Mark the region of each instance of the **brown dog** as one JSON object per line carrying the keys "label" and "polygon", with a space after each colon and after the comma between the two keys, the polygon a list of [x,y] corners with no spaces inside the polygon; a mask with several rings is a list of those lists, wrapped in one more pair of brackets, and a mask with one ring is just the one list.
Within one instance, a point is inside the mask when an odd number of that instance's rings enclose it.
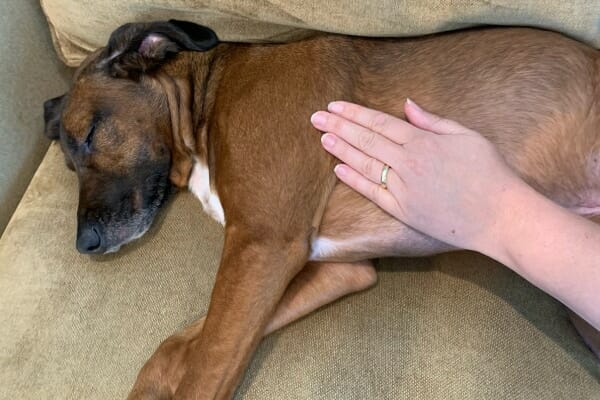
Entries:
{"label": "brown dog", "polygon": [[[164,342],[140,372],[130,399],[230,399],[261,337],[331,301],[375,284],[376,274],[368,259],[384,256],[419,256],[454,250],[403,225],[336,180],[332,170],[336,161],[321,149],[319,136],[309,122],[310,115],[335,99],[349,100],[402,117],[402,103],[408,95],[430,110],[456,120],[486,135],[495,143],[511,166],[531,185],[560,204],[582,214],[600,214],[600,52],[554,33],[525,29],[484,29],[405,40],[375,40],[328,35],[283,45],[220,44],[211,29],[179,21],[124,25],[112,34],[107,47],[94,52],[76,72],[72,89],[64,96],[46,102],[47,135],[59,138],[68,163],[77,172],[80,184],[77,248],[84,253],[116,251],[121,245],[143,234],[167,197],[170,186],[189,187],[200,199],[208,212],[225,225],[224,250],[207,317]],[[385,122],[382,117],[373,121],[374,126]]]}

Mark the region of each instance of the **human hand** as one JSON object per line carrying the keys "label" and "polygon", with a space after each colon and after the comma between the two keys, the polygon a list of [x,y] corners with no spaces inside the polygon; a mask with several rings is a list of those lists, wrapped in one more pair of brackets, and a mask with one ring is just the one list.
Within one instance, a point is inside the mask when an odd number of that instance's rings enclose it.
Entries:
{"label": "human hand", "polygon": [[[492,144],[479,134],[453,121],[441,118],[422,110],[408,100],[404,108],[409,123],[386,114],[349,103],[341,102],[330,103],[328,112],[316,112],[311,119],[316,128],[327,133],[322,136],[323,146],[332,154],[344,162],[335,168],[336,175],[344,182],[408,225],[428,235],[457,247],[479,251],[503,263],[532,283],[564,303],[596,329],[600,329],[600,309],[598,303],[600,276],[598,268],[600,232],[599,226],[559,206],[532,189],[512,171]],[[379,184],[384,163],[390,166],[386,190]]]}
{"label": "human hand", "polygon": [[[527,188],[526,184],[512,171],[492,144],[478,133],[450,120],[444,119],[423,110],[408,99],[403,109],[410,123],[386,114],[346,102],[334,102],[329,105],[328,112],[319,111],[310,118],[314,126],[325,133],[322,137],[323,147],[346,164],[336,165],[335,172],[339,179],[371,200],[392,215],[408,225],[428,235],[457,247],[489,253],[490,246],[494,246],[501,229],[498,225],[506,219],[504,214],[511,211],[502,207],[503,199],[520,189]],[[390,166],[386,190],[381,184],[381,173],[385,163]]]}

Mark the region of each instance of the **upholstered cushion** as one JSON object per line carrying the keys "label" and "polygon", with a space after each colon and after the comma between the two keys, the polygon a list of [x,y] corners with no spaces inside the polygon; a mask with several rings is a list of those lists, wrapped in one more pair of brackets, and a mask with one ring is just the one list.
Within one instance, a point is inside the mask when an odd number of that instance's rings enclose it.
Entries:
{"label": "upholstered cushion", "polygon": [[440,0],[431,1],[415,0],[379,0],[375,1],[347,0],[324,1],[320,0],[273,0],[267,1],[245,0],[100,0],[92,1],[70,0],[40,0],[50,24],[55,45],[61,58],[70,66],[76,66],[92,50],[105,44],[111,32],[117,27],[126,22],[175,18],[196,22],[213,28],[223,41],[284,41],[305,36],[310,29],[350,34],[374,36],[413,36],[483,24],[532,26],[560,31],[600,48],[600,25],[597,20],[600,13],[600,2],[585,0],[560,1],[552,0],[536,0],[520,1],[506,0],[480,1],[460,0],[456,1]]}
{"label": "upholstered cushion", "polygon": [[[600,389],[600,367],[576,334],[562,306],[497,263],[474,253],[455,253],[434,258],[381,260],[378,267],[379,285],[363,293],[345,298],[268,337],[260,346],[237,394],[237,399],[442,399],[599,399]],[[113,255],[89,257],[76,252],[74,244],[76,224],[77,177],[65,167],[60,148],[54,143],[42,163],[0,242],[0,399],[124,399],[138,370],[162,339],[205,313],[222,246],[222,228],[203,214],[199,202],[188,193],[177,194],[146,237]]]}
{"label": "upholstered cushion", "polygon": [[3,231],[47,149],[49,142],[43,134],[42,102],[47,99],[63,93],[67,86],[68,75],[64,66],[56,57],[41,8],[36,1],[0,1],[0,177],[0,236]]}

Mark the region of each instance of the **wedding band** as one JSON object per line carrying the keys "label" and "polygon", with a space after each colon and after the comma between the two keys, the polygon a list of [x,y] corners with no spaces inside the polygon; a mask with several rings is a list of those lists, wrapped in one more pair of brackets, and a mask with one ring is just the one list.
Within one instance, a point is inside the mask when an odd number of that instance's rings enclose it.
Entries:
{"label": "wedding band", "polygon": [[386,164],[384,164],[384,166],[382,170],[380,179],[380,183],[383,189],[387,189],[387,179],[390,166]]}

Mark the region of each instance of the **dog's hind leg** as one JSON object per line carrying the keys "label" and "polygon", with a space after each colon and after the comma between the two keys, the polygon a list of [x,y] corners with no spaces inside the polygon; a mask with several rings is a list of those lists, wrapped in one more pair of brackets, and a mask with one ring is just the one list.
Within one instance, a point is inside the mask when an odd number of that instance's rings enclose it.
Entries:
{"label": "dog's hind leg", "polygon": [[[374,285],[377,280],[376,272],[370,260],[350,263],[309,262],[294,278],[287,288],[264,332],[267,335],[305,316],[319,308],[349,294],[364,290]],[[205,318],[203,317],[179,332],[165,340],[158,348],[141,370],[129,398],[131,400],[172,398],[187,368],[187,357],[193,342],[197,340],[201,334]]]}
{"label": "dog's hind leg", "polygon": [[290,284],[265,330],[265,335],[277,330],[305,316],[321,307],[349,294],[364,290],[373,286],[377,280],[376,272],[371,261],[361,261],[352,263],[308,263]]}

